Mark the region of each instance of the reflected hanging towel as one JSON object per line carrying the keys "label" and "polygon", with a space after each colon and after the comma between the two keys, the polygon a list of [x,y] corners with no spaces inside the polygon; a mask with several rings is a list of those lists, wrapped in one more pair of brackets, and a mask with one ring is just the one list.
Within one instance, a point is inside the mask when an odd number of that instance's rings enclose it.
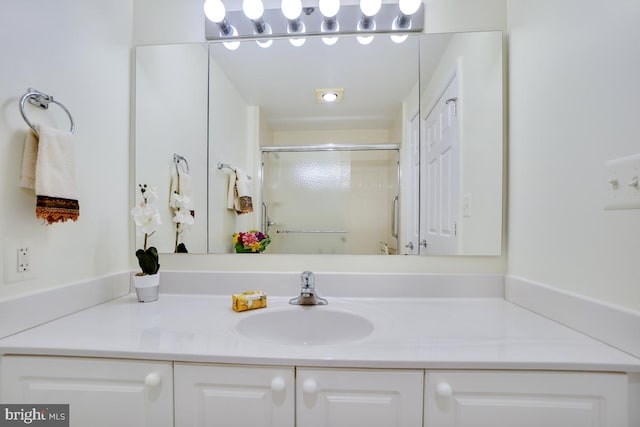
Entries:
{"label": "reflected hanging towel", "polygon": [[176,168],[171,168],[171,180],[170,187],[169,206],[174,209],[179,209],[190,210],[193,204],[192,193],[193,193],[192,186],[192,179],[189,173],[176,170]]}
{"label": "reflected hanging towel", "polygon": [[25,140],[20,186],[34,190],[36,195],[36,217],[44,219],[47,224],[70,220],[75,221],[79,218],[79,207],[75,165],[75,143],[71,132],[56,129],[41,125],[36,125],[38,136],[30,131]]}
{"label": "reflected hanging towel", "polygon": [[227,208],[231,210],[235,210],[238,215],[253,212],[253,207],[252,203],[250,179],[248,175],[241,169],[234,169],[229,175],[229,182],[227,194]]}

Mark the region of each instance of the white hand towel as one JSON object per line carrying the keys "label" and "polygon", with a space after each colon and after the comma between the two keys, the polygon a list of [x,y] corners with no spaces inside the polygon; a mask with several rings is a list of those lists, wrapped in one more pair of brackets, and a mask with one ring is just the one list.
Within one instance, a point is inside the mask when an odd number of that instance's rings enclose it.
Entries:
{"label": "white hand towel", "polygon": [[70,220],[75,221],[79,218],[79,208],[75,160],[75,143],[71,132],[56,129],[41,125],[36,125],[38,136],[30,131],[25,141],[21,178],[20,185],[25,188],[31,188],[35,190],[36,198],[36,216],[43,219],[49,224]]}
{"label": "white hand towel", "polygon": [[38,142],[38,136],[31,130],[29,130],[26,136],[24,144],[24,148],[20,181],[20,187],[33,190],[35,189],[36,162],[37,158]]}
{"label": "white hand towel", "polygon": [[227,192],[227,200],[226,205],[228,210],[235,210],[236,186],[236,179],[237,179],[235,170],[233,170],[228,174],[229,178]]}
{"label": "white hand towel", "polygon": [[185,209],[190,209],[192,205],[192,178],[188,173],[176,170],[175,168],[171,168],[171,181],[170,186],[169,207],[176,209],[182,208]]}

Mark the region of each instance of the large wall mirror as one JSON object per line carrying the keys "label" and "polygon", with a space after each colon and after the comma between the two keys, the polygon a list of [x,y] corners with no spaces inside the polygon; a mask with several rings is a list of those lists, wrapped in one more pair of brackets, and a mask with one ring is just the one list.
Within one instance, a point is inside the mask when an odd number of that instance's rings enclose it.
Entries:
{"label": "large wall mirror", "polygon": [[[232,237],[235,232],[258,229],[269,234],[272,240],[265,253],[367,254],[376,255],[497,255],[501,254],[503,126],[502,37],[500,32],[459,33],[410,35],[400,44],[383,35],[377,35],[371,44],[362,45],[355,36],[343,36],[335,45],[327,45],[319,38],[309,38],[298,48],[285,39],[276,39],[267,49],[248,39],[232,50],[220,42],[197,44],[142,46],[136,48],[135,124],[136,182],[156,186],[163,223],[151,241],[162,252],[175,252],[179,246],[190,253],[233,253]],[[193,224],[182,223],[171,200],[177,188],[187,203]],[[337,102],[323,102],[321,95],[327,90],[337,95]],[[238,204],[238,196],[251,204]]]}

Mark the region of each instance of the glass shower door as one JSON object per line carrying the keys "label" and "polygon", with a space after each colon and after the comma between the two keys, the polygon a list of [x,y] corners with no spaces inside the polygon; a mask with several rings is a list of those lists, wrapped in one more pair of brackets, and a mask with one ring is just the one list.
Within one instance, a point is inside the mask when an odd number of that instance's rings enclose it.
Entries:
{"label": "glass shower door", "polygon": [[378,254],[395,248],[395,239],[391,236],[397,228],[392,210],[398,207],[394,200],[397,195],[397,151],[324,151],[296,152],[263,152],[263,200],[266,211],[263,220],[263,227],[272,238],[268,253],[321,254]]}

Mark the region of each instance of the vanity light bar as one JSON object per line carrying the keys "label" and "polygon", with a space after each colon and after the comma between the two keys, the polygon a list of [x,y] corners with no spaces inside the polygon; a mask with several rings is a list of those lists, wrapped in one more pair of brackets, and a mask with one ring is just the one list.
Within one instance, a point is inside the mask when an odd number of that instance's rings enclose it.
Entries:
{"label": "vanity light bar", "polygon": [[[424,28],[424,4],[421,3],[414,15],[408,16],[401,12],[398,4],[385,3],[381,5],[380,10],[372,17],[365,17],[359,5],[342,5],[329,26],[334,31],[328,31],[326,19],[320,11],[319,7],[303,7],[302,14],[294,21],[304,29],[304,33],[300,36],[333,36],[350,34],[369,35],[383,33],[400,35],[412,32],[422,32]],[[291,20],[285,17],[280,9],[264,9],[259,22],[270,27],[271,32],[258,32],[256,26],[256,19],[249,19],[242,10],[226,11],[224,18],[217,23],[205,18],[205,36],[207,40],[229,41],[229,39],[256,39],[291,37]],[[236,31],[234,35],[224,34],[220,26],[220,22],[233,27]],[[368,30],[362,24],[363,17],[366,21],[370,19],[375,22],[375,30],[370,25]]]}

